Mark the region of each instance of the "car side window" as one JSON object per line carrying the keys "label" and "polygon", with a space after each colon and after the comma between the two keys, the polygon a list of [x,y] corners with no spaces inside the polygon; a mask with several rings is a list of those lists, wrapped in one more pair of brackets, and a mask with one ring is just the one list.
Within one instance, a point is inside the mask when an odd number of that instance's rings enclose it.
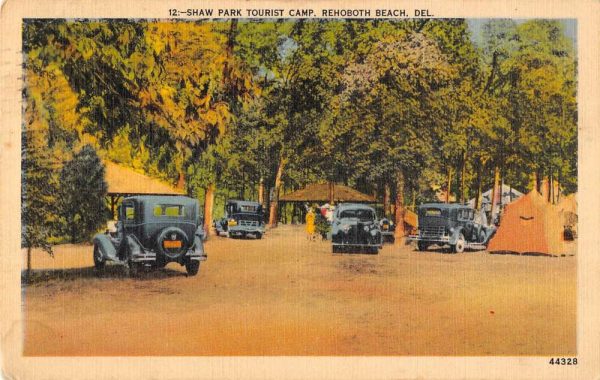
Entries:
{"label": "car side window", "polygon": [[133,204],[124,204],[123,206],[124,218],[126,222],[130,222],[135,220],[135,209]]}

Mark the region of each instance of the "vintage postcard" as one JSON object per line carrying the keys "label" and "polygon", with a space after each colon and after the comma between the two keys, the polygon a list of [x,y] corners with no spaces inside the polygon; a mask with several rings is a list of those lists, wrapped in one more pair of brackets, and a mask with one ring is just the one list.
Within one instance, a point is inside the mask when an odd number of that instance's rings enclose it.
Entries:
{"label": "vintage postcard", "polygon": [[0,144],[1,210],[0,259],[3,285],[1,339],[2,376],[15,379],[112,378],[517,378],[600,379],[598,214],[599,106],[599,5],[598,1],[461,2],[300,2],[296,1],[42,2],[7,0],[1,8],[2,100]]}

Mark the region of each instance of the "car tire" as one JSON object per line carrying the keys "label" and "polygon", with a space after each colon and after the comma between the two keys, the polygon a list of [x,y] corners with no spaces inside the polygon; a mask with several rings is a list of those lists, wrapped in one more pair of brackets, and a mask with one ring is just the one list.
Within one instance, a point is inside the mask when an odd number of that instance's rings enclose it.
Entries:
{"label": "car tire", "polygon": [[157,258],[155,263],[155,267],[158,269],[162,269],[167,265],[167,261],[163,259],[159,258]]}
{"label": "car tire", "polygon": [[262,239],[262,233],[257,233],[256,235],[256,239]]}
{"label": "car tire", "polygon": [[125,267],[127,276],[134,278],[138,277],[138,276],[140,272],[140,264],[132,261],[128,260],[126,265]]}
{"label": "car tire", "polygon": [[460,234],[459,235],[455,245],[451,245],[452,251],[452,253],[460,253],[464,252],[465,246],[465,240],[463,235],[462,233]]}
{"label": "car tire", "polygon": [[428,247],[428,244],[422,241],[418,241],[417,244],[417,250],[420,251],[426,251]]}
{"label": "car tire", "polygon": [[94,266],[97,271],[100,271],[104,270],[106,262],[105,258],[104,258],[100,248],[98,245],[94,244],[93,256],[94,262]]}
{"label": "car tire", "polygon": [[189,276],[193,276],[197,275],[198,272],[200,267],[200,261],[194,260],[187,260],[185,264],[186,271],[188,275]]}

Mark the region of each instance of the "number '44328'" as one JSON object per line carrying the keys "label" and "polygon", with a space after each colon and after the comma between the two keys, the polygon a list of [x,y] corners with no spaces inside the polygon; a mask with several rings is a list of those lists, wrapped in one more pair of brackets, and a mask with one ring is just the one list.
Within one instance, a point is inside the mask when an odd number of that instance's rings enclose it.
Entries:
{"label": "number '44328'", "polygon": [[551,358],[549,362],[550,365],[577,365],[578,361],[577,362],[577,358]]}

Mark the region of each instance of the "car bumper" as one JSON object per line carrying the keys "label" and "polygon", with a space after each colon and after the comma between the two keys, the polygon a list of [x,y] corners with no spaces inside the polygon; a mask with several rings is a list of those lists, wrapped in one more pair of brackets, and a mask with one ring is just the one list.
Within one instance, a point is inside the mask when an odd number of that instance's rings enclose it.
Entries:
{"label": "car bumper", "polygon": [[449,243],[450,237],[448,236],[428,236],[430,237],[425,236],[411,235],[407,238],[407,240],[412,241],[421,241],[433,243]]}
{"label": "car bumper", "polygon": [[260,227],[252,226],[230,226],[228,230],[228,231],[230,235],[241,234],[264,233],[264,228]]}
{"label": "car bumper", "polygon": [[335,247],[346,247],[365,248],[369,247],[373,248],[377,247],[378,248],[382,248],[382,244],[367,244],[349,243],[333,243],[331,244]]}

